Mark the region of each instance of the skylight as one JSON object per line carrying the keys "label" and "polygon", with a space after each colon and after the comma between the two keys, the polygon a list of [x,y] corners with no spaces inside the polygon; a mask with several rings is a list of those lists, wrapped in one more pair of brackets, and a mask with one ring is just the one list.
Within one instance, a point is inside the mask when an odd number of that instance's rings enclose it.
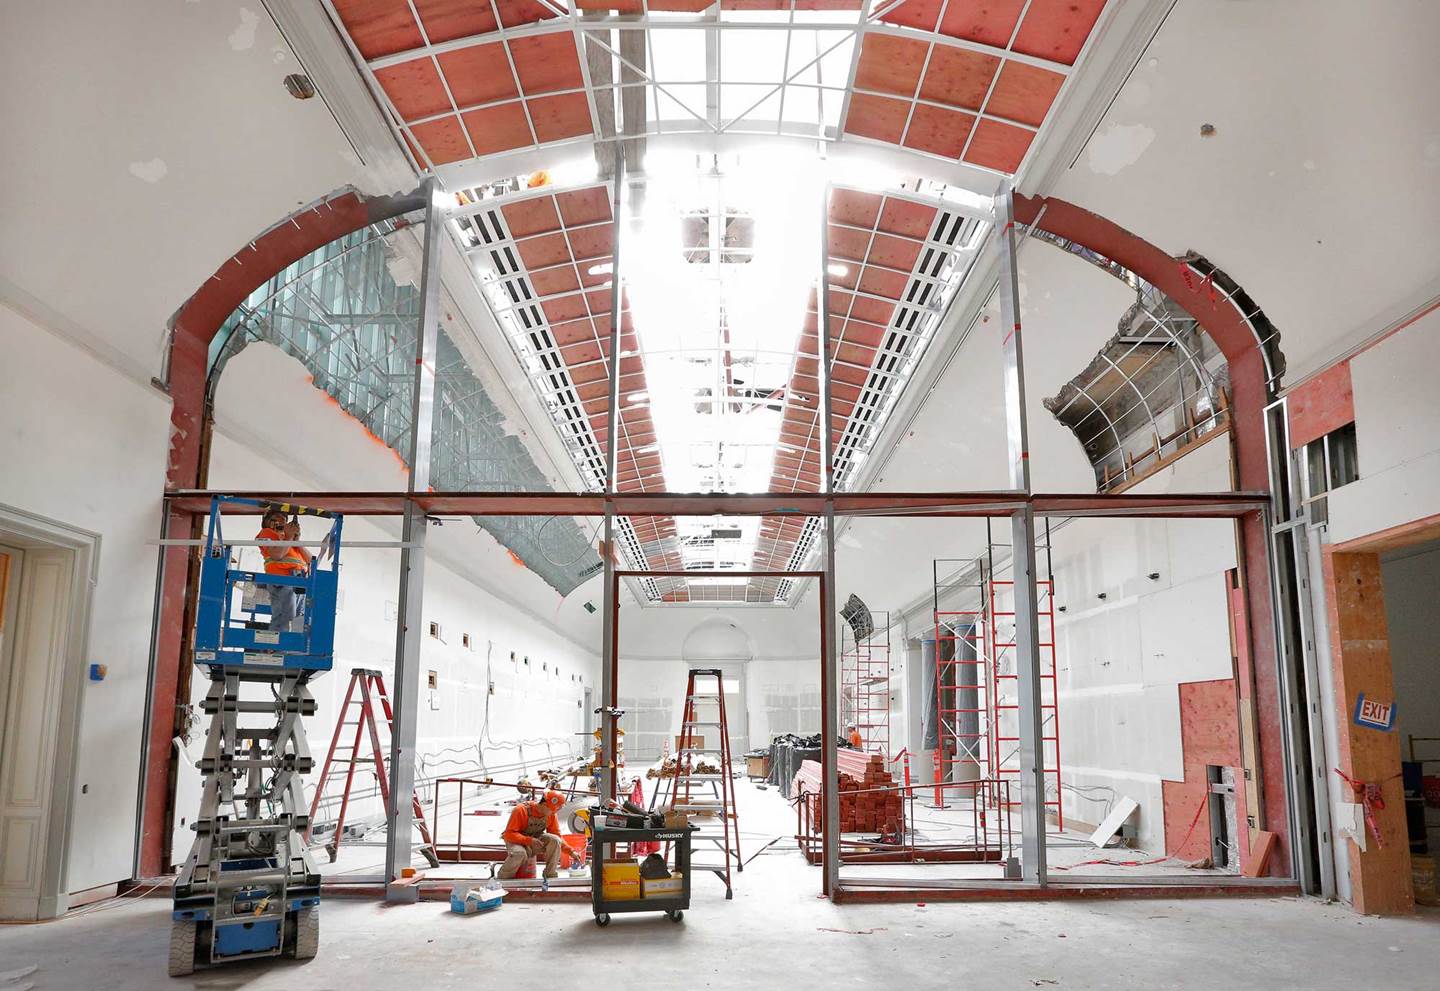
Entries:
{"label": "skylight", "polygon": [[[852,157],[835,162],[794,147],[701,154],[651,146],[640,174],[627,175],[617,224],[611,214],[612,185],[596,183],[501,192],[466,191],[456,221],[481,287],[589,488],[603,488],[609,403],[611,290],[618,276],[621,287],[618,491],[737,493],[820,491],[822,484],[817,284],[822,274],[821,233],[827,237],[828,320],[836,488],[849,488],[971,264],[987,225],[974,196],[925,179],[905,178]],[[818,521],[786,518],[650,518],[618,521],[618,542],[633,569],[660,571],[803,571],[814,549]],[[778,578],[729,583],[649,577],[640,586],[651,601],[789,601],[793,585]],[[829,189],[828,213],[822,225],[822,201]]]}
{"label": "skylight", "polygon": [[[665,155],[653,152],[647,160],[644,193],[623,236],[621,262],[639,344],[645,359],[648,393],[660,451],[666,490],[741,493],[767,491],[780,431],[782,411],[811,288],[817,278],[821,203],[811,176],[789,159],[728,156]],[[685,567],[722,570],[749,567],[758,534],[757,519],[692,519],[677,521]],[[738,539],[701,543],[716,527],[738,532]],[[704,233],[709,244],[696,244],[695,234]]]}

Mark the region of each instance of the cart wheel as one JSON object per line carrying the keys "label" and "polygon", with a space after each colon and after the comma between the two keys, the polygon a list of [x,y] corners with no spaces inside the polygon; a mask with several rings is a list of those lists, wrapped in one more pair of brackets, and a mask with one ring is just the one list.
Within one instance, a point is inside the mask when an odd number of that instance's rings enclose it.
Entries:
{"label": "cart wheel", "polygon": [[676,910],[666,913],[672,922],[678,923],[683,920],[684,914],[682,910]]}
{"label": "cart wheel", "polygon": [[319,911],[317,907],[312,906],[298,910],[295,914],[295,936],[294,957],[298,960],[312,959],[317,955],[319,943]]}
{"label": "cart wheel", "polygon": [[608,913],[600,913],[595,916],[595,921],[597,926],[604,927],[610,925],[611,918]]}
{"label": "cart wheel", "polygon": [[195,971],[195,954],[197,939],[197,924],[192,921],[173,921],[169,946],[168,973],[172,977],[188,976]]}

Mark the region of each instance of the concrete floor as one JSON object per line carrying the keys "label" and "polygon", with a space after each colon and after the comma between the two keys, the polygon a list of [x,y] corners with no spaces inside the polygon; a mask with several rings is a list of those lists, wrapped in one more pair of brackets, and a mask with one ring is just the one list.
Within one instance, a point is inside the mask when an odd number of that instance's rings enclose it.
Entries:
{"label": "concrete floor", "polygon": [[[1277,989],[1432,988],[1440,968],[1440,911],[1405,919],[1366,919],[1337,906],[1287,899],[942,904],[837,907],[814,896],[815,872],[793,855],[759,857],[737,880],[735,899],[727,902],[714,878],[697,878],[694,902],[681,925],[653,915],[618,916],[606,930],[595,927],[588,905],[514,903],[482,916],[454,917],[441,902],[389,908],[367,900],[329,899],[322,908],[321,951],[314,961],[235,965],[175,980],[165,977],[169,904],[160,898],[129,901],[75,918],[34,926],[0,926],[0,991],[160,989],[359,991],[376,988],[443,991],[489,987],[522,968],[569,985],[681,989],[811,987],[979,987],[990,989]],[[35,965],[35,973],[6,978]]]}

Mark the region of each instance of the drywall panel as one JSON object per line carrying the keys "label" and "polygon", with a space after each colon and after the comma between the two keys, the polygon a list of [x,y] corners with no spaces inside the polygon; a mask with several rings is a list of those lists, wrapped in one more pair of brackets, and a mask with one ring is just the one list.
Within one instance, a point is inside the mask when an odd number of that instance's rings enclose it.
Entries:
{"label": "drywall panel", "polygon": [[1440,404],[1435,401],[1434,370],[1440,366],[1440,309],[1356,356],[1350,363],[1354,398],[1359,480],[1333,491],[1328,498],[1330,541],[1336,543],[1440,513]]}
{"label": "drywall panel", "polygon": [[76,891],[130,877],[136,796],[149,652],[161,491],[169,426],[169,402],[155,390],[144,388],[12,310],[0,305],[0,460],[0,503],[100,535],[98,582],[93,591],[88,646],[90,660],[108,665],[107,678],[83,684],[71,830],[68,839],[67,890]]}
{"label": "drywall panel", "polygon": [[1233,673],[1229,627],[1226,621],[1227,587],[1223,574],[1211,574],[1145,597],[1140,613],[1144,681],[1148,686],[1231,678]]}

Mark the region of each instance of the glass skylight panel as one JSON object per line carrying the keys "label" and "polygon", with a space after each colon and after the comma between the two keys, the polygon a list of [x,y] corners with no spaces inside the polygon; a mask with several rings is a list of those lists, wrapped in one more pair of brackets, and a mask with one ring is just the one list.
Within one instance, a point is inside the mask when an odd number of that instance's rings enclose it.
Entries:
{"label": "glass skylight panel", "polygon": [[780,91],[775,84],[745,85],[731,83],[722,86],[720,103],[721,119],[727,130],[775,132],[780,116]]}
{"label": "glass skylight panel", "polygon": [[652,78],[660,84],[698,82],[705,82],[707,63],[705,30],[669,29],[649,32],[652,64]]}
{"label": "glass skylight panel", "polygon": [[782,80],[786,61],[786,38],[788,32],[776,30],[730,30],[723,33],[721,42],[720,79],[726,83],[762,83],[778,84]]}

